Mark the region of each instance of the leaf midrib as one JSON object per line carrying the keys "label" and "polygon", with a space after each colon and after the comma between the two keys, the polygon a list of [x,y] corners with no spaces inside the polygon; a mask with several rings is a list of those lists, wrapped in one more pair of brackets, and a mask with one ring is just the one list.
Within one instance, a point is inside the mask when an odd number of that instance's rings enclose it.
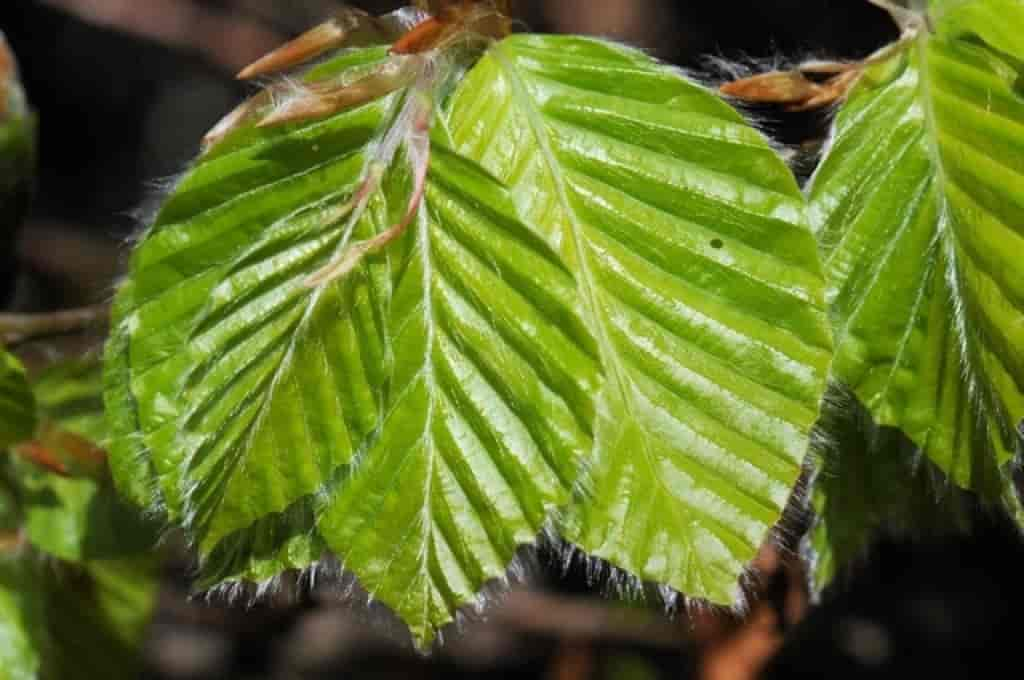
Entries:
{"label": "leaf midrib", "polygon": [[[623,403],[618,412],[621,416],[617,429],[621,434],[633,426],[639,431],[643,458],[656,485],[655,494],[671,499],[672,495],[658,471],[658,467],[652,456],[647,435],[637,416],[635,384],[627,378],[620,355],[610,336],[598,303],[599,290],[589,266],[589,249],[579,219],[568,198],[566,188],[558,168],[557,160],[547,137],[540,113],[533,104],[525,84],[519,76],[504,49],[503,43],[491,49],[495,59],[511,86],[512,96],[523,110],[556,189],[558,201],[570,223],[574,248],[580,271],[580,280],[586,312],[592,321],[592,326],[610,374],[611,380]],[[687,543],[691,555],[697,554],[690,535],[684,532],[680,538]],[[696,579],[703,584],[704,578],[699,569],[693,569]],[[676,503],[668,503],[668,507],[681,511]],[[601,447],[595,438],[595,448]]]}
{"label": "leaf midrib", "polygon": [[[962,278],[957,250],[960,245],[960,239],[953,215],[948,202],[946,189],[947,177],[939,142],[940,133],[933,100],[929,58],[929,42],[936,38],[928,31],[923,29],[915,44],[918,57],[918,85],[924,117],[923,122],[928,151],[933,163],[937,187],[936,196],[939,220],[937,231],[943,247],[946,261],[945,284],[948,288],[952,302],[949,306],[958,357],[962,365],[961,379],[967,383],[967,393],[981,395],[986,403],[984,407],[997,420],[1000,410],[988,408],[989,404],[998,403],[984,377],[983,363],[978,355],[975,339],[969,332],[967,319],[969,298],[965,293],[966,286]],[[985,443],[990,447],[995,443],[986,425]],[[963,427],[957,427],[958,435]],[[961,448],[957,443],[956,452]]]}
{"label": "leaf midrib", "polygon": [[[275,367],[269,383],[262,393],[259,409],[248,429],[243,443],[238,445],[239,453],[230,457],[226,462],[227,469],[221,477],[223,485],[234,474],[244,457],[241,452],[251,450],[254,439],[262,430],[281,381],[292,363],[296,347],[309,331],[309,325],[325,292],[338,282],[326,282],[320,284],[311,290],[301,317],[289,337],[287,348]],[[357,208],[345,225],[343,234],[327,261],[331,262],[340,257],[349,243],[358,225],[367,213]],[[186,513],[186,518],[190,519],[202,516],[211,521],[226,498],[226,494],[217,494],[212,507],[200,516],[194,507]],[[192,418],[195,414],[188,414],[186,421]]]}
{"label": "leaf midrib", "polygon": [[589,246],[585,241],[579,218],[568,199],[565,183],[561,175],[556,157],[545,132],[545,125],[524,84],[501,44],[497,44],[491,52],[511,86],[512,96],[524,112],[545,164],[555,186],[558,202],[569,221],[574,249],[579,268],[579,281],[587,314],[593,321],[594,330],[603,356],[609,365],[612,381],[627,407],[626,414],[629,419],[634,420],[634,400],[631,392],[632,384],[627,379],[617,350],[608,334],[598,302],[599,291],[590,268],[589,257]]}

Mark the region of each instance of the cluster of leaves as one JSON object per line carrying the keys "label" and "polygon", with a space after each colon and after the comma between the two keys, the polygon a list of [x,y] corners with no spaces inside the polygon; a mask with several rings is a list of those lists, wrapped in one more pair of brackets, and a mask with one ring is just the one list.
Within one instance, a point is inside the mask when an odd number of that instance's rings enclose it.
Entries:
{"label": "cluster of leaves", "polygon": [[[107,440],[102,398],[102,366],[97,356],[53,363],[30,379],[15,355],[0,348],[0,642],[0,675],[15,680],[79,677],[133,678],[141,636],[155,600],[154,528],[116,494],[99,442]],[[0,89],[8,106],[0,112],[0,149],[4,220],[16,225],[24,208],[34,142],[31,117],[15,77],[12,59],[0,41],[0,65],[11,67],[0,76]]]}
{"label": "cluster of leaves", "polygon": [[[862,438],[868,456],[900,455],[894,466],[861,466],[884,483],[858,488],[864,512],[838,512],[854,479],[825,468],[817,488],[822,573],[854,550],[874,523],[921,506],[906,499],[922,458],[951,483],[998,504],[1013,501],[1005,470],[1021,440],[1016,424],[1024,414],[1024,289],[1012,256],[1023,245],[1024,101],[1021,94],[1024,6],[1019,0],[933,2],[928,15],[908,14],[904,40],[803,96],[802,103],[845,97],[828,150],[806,195],[767,141],[720,98],[638,51],[588,38],[516,35],[491,43],[467,64],[462,46],[425,20],[396,46],[338,50],[283,88],[272,86],[220,125],[212,144],[174,191],[135,251],[117,306],[107,358],[107,403],[115,430],[114,471],[125,494],[186,528],[199,553],[206,582],[265,580],[333,553],[425,643],[492,579],[501,579],[519,547],[547,530],[636,577],[718,603],[735,603],[741,574],[784,512],[810,447],[813,429],[839,437],[857,410],[835,405],[818,421],[829,378],[868,409],[863,419],[880,434]],[[316,54],[323,27],[269,59],[275,67]],[[910,452],[882,446],[895,429],[910,437]],[[841,452],[840,471],[856,470],[863,451]],[[870,495],[883,486],[884,503],[872,513]],[[432,116],[428,144],[421,124],[424,109]]]}
{"label": "cluster of leaves", "polygon": [[20,679],[79,677],[133,678],[141,637],[155,601],[157,561],[152,554],[155,530],[118,496],[106,469],[105,454],[93,443],[106,440],[101,391],[101,364],[94,358],[62,362],[45,370],[30,384],[19,361],[7,352],[0,354],[0,409],[3,413],[0,465],[0,639],[5,640],[0,656],[7,677]]}
{"label": "cluster of leaves", "polygon": [[[382,21],[349,12],[259,63],[259,74],[320,56],[319,63],[257,95],[215,128],[201,157],[177,186],[136,248],[116,301],[104,379],[112,475],[124,497],[182,527],[198,552],[203,585],[269,579],[334,554],[425,643],[493,580],[502,579],[518,548],[548,531],[642,580],[725,605],[738,600],[740,576],[783,515],[817,435],[833,443],[837,457],[818,474],[816,544],[822,577],[855,552],[873,526],[895,512],[912,524],[933,498],[921,471],[989,502],[1018,508],[1006,471],[1020,451],[1024,396],[1024,282],[1012,257],[1024,246],[1024,3],[1019,0],[934,0],[924,13],[900,12],[905,38],[863,63],[834,67],[823,86],[809,77],[819,66],[760,80],[756,89],[784,86],[794,107],[843,100],[825,156],[806,193],[765,138],[721,98],[636,50],[580,36],[501,35],[506,26],[493,3],[448,3],[432,18],[409,10]],[[340,49],[353,32],[370,43],[393,39],[395,44]]]}

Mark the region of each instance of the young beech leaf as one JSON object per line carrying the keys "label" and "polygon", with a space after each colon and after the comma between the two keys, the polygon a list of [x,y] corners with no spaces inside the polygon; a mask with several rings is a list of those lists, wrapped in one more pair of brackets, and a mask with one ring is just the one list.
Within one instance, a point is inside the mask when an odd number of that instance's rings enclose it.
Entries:
{"label": "young beech leaf", "polygon": [[[813,504],[816,515],[815,522],[807,539],[812,550],[814,582],[819,589],[829,584],[840,570],[866,555],[872,543],[882,532],[924,538],[940,537],[970,529],[974,499],[973,494],[954,488],[950,489],[943,473],[927,459],[916,455],[916,446],[899,430],[889,427],[879,427],[863,405],[843,387],[832,384],[824,402],[822,417],[818,425],[823,435],[818,441],[828,445],[817,449],[822,454],[813,484]],[[1008,507],[1012,510],[1020,507],[1007,497]]]}
{"label": "young beech leaf", "polygon": [[837,346],[834,373],[867,407],[879,424],[901,428],[954,483],[998,500],[1005,486],[999,469],[1021,445],[1020,422],[1024,414],[1024,283],[1019,258],[1024,242],[1024,97],[1020,88],[1024,58],[1024,1],[985,0],[977,2],[941,3],[942,10],[903,52],[867,71],[836,119],[833,140],[810,188],[811,218],[825,261]]}
{"label": "young beech leaf", "polygon": [[[108,400],[122,435],[142,444],[113,449],[113,456],[129,455],[128,465],[150,464],[169,516],[185,525],[200,552],[206,579],[266,576],[316,560],[326,543],[378,598],[402,614],[420,640],[426,640],[490,579],[502,576],[518,545],[532,541],[552,509],[566,502],[579,460],[590,448],[589,429],[600,381],[594,343],[577,317],[574,279],[539,235],[520,222],[505,189],[477,166],[445,149],[444,130],[438,128],[420,208],[397,240],[363,256],[346,275],[320,276],[357,246],[401,223],[417,187],[400,162],[386,171],[370,163],[391,136],[374,136],[378,128],[402,124],[402,109],[420,94],[400,91],[359,108],[299,126],[260,128],[242,126],[206,155],[177,187],[133,256],[128,282],[119,299],[109,358]],[[384,173],[363,214],[356,212],[367,174]],[[361,67],[367,60],[358,51],[339,58]],[[149,472],[123,474],[135,487]]]}
{"label": "young beech leaf", "polygon": [[542,235],[577,281],[578,308],[596,341],[606,378],[594,427],[595,449],[583,457],[588,472],[562,526],[568,538],[589,552],[650,581],[661,582],[692,596],[730,605],[738,596],[737,580],[779,518],[798,477],[824,386],[832,346],[820,266],[796,181],[763,138],[718,98],[639,52],[599,41],[572,37],[513,36],[493,47],[457,91],[449,119],[456,150],[477,161],[510,187],[522,218]]}
{"label": "young beech leaf", "polygon": [[46,628],[45,593],[41,587],[39,568],[24,557],[0,554],[0,668],[4,678],[11,680],[38,680],[42,666],[42,660],[53,649]]}

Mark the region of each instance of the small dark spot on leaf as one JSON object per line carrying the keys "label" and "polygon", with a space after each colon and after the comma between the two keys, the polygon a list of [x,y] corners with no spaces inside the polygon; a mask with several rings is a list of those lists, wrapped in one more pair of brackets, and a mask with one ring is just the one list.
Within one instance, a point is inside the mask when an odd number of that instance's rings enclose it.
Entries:
{"label": "small dark spot on leaf", "polygon": [[716,238],[711,241],[710,245],[715,249],[719,249],[723,248],[724,242],[720,239]]}

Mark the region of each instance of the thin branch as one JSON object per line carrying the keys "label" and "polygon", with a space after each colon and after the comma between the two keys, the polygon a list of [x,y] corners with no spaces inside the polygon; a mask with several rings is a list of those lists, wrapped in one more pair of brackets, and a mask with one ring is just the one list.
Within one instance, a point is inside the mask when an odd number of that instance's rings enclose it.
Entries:
{"label": "thin branch", "polygon": [[30,340],[82,331],[107,322],[109,315],[109,306],[104,304],[89,307],[38,314],[0,314],[0,342],[8,347],[20,344]]}

